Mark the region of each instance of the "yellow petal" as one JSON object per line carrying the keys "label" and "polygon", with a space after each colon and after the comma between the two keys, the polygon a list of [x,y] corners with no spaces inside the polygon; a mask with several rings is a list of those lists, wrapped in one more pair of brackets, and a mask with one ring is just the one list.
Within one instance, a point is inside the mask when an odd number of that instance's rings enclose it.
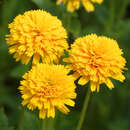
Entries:
{"label": "yellow petal", "polygon": [[91,82],[90,85],[92,93],[93,92],[96,90],[96,83],[95,82]]}
{"label": "yellow petal", "polygon": [[68,58],[64,58],[63,61],[64,62],[65,62],[69,63],[69,59]]}
{"label": "yellow petal", "polygon": [[70,106],[74,106],[75,104],[76,103],[72,100],[69,99],[65,100],[65,104]]}
{"label": "yellow petal", "polygon": [[97,91],[98,93],[100,89],[100,85],[98,83],[97,87]]}
{"label": "yellow petal", "polygon": [[57,106],[57,107],[62,113],[67,114],[70,110],[64,105],[60,105],[62,106]]}
{"label": "yellow petal", "polygon": [[74,80],[78,79],[80,76],[76,71],[73,75]]}
{"label": "yellow petal", "polygon": [[43,105],[43,103],[41,102],[37,102],[37,105],[38,109],[42,109]]}
{"label": "yellow petal", "polygon": [[83,5],[87,11],[91,12],[94,11],[94,7],[92,3],[90,1],[86,0],[82,0]]}
{"label": "yellow petal", "polygon": [[54,118],[55,116],[55,111],[54,107],[51,106],[50,109],[48,109],[47,117],[49,118],[50,117]]}
{"label": "yellow petal", "polygon": [[43,109],[41,109],[39,113],[39,117],[43,119],[45,119],[47,111]]}
{"label": "yellow petal", "polygon": [[84,85],[89,81],[85,79],[86,78],[81,77],[78,82],[80,85]]}
{"label": "yellow petal", "polygon": [[21,58],[21,63],[27,65],[25,64],[29,64],[28,63],[30,59],[31,58],[25,55],[24,54]]}
{"label": "yellow petal", "polygon": [[104,1],[102,0],[93,0],[91,1],[99,4],[100,4]]}
{"label": "yellow petal", "polygon": [[49,109],[50,107],[50,103],[51,102],[48,101],[44,102],[44,107],[45,109]]}
{"label": "yellow petal", "polygon": [[11,54],[17,51],[17,46],[15,44],[13,47],[12,45],[9,49],[9,53]]}
{"label": "yellow petal", "polygon": [[18,89],[20,90],[24,90],[24,86],[19,86]]}
{"label": "yellow petal", "polygon": [[105,82],[109,89],[115,88],[114,87],[114,86],[110,79],[106,79]]}
{"label": "yellow petal", "polygon": [[31,103],[27,105],[28,109],[31,110],[35,109],[36,107],[32,104]]}
{"label": "yellow petal", "polygon": [[33,59],[33,64],[35,64],[39,63],[40,58],[39,54],[34,54]]}
{"label": "yellow petal", "polygon": [[32,95],[30,92],[26,93],[24,91],[24,95],[22,95],[23,100],[24,99],[27,99],[33,96]]}
{"label": "yellow petal", "polygon": [[29,103],[29,100],[23,100],[22,103],[23,107],[24,106]]}

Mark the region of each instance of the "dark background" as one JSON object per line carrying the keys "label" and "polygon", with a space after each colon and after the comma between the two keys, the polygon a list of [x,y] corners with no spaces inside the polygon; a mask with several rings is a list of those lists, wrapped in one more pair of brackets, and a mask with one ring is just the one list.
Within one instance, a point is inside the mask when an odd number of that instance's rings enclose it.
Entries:
{"label": "dark background", "polygon": [[[26,11],[33,9],[42,9],[48,11],[59,18],[63,23],[64,27],[67,29],[69,37],[68,41],[70,45],[77,37],[87,35],[85,34],[95,33],[99,35],[103,35],[108,36],[117,40],[121,49],[123,49],[124,55],[127,61],[127,68],[129,68],[130,64],[128,61],[130,57],[129,48],[130,50],[130,0],[104,0],[103,4],[99,5],[95,4],[95,11],[91,13],[86,12],[84,8],[82,7],[77,11],[70,13],[66,11],[65,6],[57,6],[55,0],[0,0],[0,130],[15,130],[17,126],[20,117],[21,107],[21,99],[20,94],[18,90],[19,82],[23,74],[28,71],[29,65],[25,66],[18,62],[16,63],[12,56],[8,54],[8,48],[5,41],[5,34],[9,34],[8,25],[17,15]],[[130,130],[130,90],[129,86],[130,80],[130,72],[129,70],[125,72],[126,79],[123,84],[113,80],[115,87],[113,90],[109,90],[105,85],[102,85],[99,93],[93,92],[91,97],[82,130]],[[78,96],[76,100],[76,104],[75,108],[71,108],[71,112],[67,115],[57,112],[55,120],[50,119],[46,119],[46,130],[75,130],[77,123],[79,119],[80,113],[84,99],[87,89],[87,87],[78,86],[77,90]],[[24,117],[24,121],[22,126],[22,130],[41,130],[41,121],[38,117],[38,112],[33,110],[33,112],[26,110]]]}

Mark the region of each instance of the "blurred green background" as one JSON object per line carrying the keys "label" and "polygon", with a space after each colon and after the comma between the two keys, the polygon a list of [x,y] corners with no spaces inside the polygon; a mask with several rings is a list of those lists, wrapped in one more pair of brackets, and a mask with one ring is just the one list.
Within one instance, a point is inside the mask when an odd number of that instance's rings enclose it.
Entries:
{"label": "blurred green background", "polygon": [[[129,54],[130,46],[130,0],[104,0],[103,4],[99,5],[95,4],[95,11],[91,13],[86,12],[83,7],[73,13],[66,12],[65,6],[58,6],[55,4],[56,0],[0,0],[0,130],[15,130],[17,126],[20,117],[21,107],[21,99],[20,94],[17,88],[23,74],[28,71],[29,67],[21,64],[20,62],[16,63],[12,56],[8,54],[8,48],[5,41],[5,34],[9,34],[8,25],[19,13],[23,13],[28,10],[35,9],[43,9],[49,12],[58,17],[62,21],[65,28],[67,29],[69,37],[68,41],[70,45],[77,37],[92,33],[96,33],[99,35],[103,35],[108,36],[117,40],[119,44],[120,48],[122,48],[124,52],[124,56],[127,60],[127,67],[128,69],[130,66],[130,62],[128,62],[130,58],[130,52]],[[129,86],[130,80],[130,72],[129,70],[125,73],[126,79],[124,83],[120,83],[117,81],[113,81],[115,86],[115,87],[111,92],[104,84],[101,88],[100,93],[93,93],[91,98],[85,120],[82,129],[83,130],[130,130],[130,90]],[[49,119],[45,119],[46,125],[46,130],[75,130],[80,114],[84,99],[87,89],[87,87],[78,86],[76,91],[78,92],[78,96],[76,100],[76,106],[73,108],[71,108],[71,112],[67,115],[57,112],[55,120]],[[41,130],[41,121],[38,117],[38,111],[30,111],[26,110],[24,117],[24,121],[22,126],[22,130]]]}

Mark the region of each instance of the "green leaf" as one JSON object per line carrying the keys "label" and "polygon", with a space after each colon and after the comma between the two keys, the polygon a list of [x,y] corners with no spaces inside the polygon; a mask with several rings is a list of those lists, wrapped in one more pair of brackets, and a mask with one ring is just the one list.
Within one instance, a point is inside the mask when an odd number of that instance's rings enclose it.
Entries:
{"label": "green leaf", "polygon": [[38,114],[34,112],[26,110],[24,114],[24,121],[22,126],[22,130],[31,130],[29,129],[34,130],[40,130],[41,126],[40,128],[40,122],[41,124],[39,117],[38,119]]}
{"label": "green leaf", "polygon": [[0,108],[0,126],[8,126],[8,120],[4,112],[4,109],[2,108]]}
{"label": "green leaf", "polygon": [[10,74],[10,76],[17,78],[21,78],[23,74],[24,75],[28,70],[29,72],[29,68],[30,64],[26,65],[24,65],[20,63],[16,66],[14,67],[16,68],[13,68]]}
{"label": "green leaf", "polygon": [[13,130],[13,127],[8,126],[8,119],[4,112],[4,109],[2,108],[0,108],[0,130]]}
{"label": "green leaf", "polygon": [[129,122],[126,120],[120,119],[116,119],[118,120],[113,121],[115,122],[111,121],[113,122],[108,122],[108,130],[129,130]]}
{"label": "green leaf", "polygon": [[57,6],[54,0],[53,2],[50,0],[32,0],[32,2],[33,2],[40,8],[44,10],[48,11],[54,15],[59,16],[63,10],[64,9],[60,6]]}
{"label": "green leaf", "polygon": [[79,20],[76,18],[71,18],[71,24],[69,30],[74,36],[75,37],[81,36],[80,35],[81,29],[81,25]]}
{"label": "green leaf", "polygon": [[[99,21],[102,25],[103,24],[107,23],[108,20],[110,16],[108,9],[104,6],[103,5],[97,8],[96,9],[94,12],[94,13],[96,17]],[[99,5],[98,4],[98,6],[99,6]]]}
{"label": "green leaf", "polygon": [[79,114],[81,113],[76,112],[72,112],[72,111],[67,115],[65,115],[62,113],[58,111],[57,110],[55,121],[55,130],[68,130],[66,129],[70,130],[71,127],[71,130],[76,130],[77,123],[79,119]]}

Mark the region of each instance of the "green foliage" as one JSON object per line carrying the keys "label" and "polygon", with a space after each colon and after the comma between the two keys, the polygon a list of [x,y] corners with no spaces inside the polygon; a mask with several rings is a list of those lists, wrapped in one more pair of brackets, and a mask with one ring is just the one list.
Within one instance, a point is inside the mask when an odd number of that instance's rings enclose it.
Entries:
{"label": "green foliage", "polygon": [[[104,0],[104,3],[100,5],[95,4],[96,10],[91,13],[86,12],[84,8],[82,7],[77,11],[70,13],[66,11],[66,6],[61,5],[57,6],[55,0],[0,0],[0,13],[1,11],[0,20],[0,34],[1,38],[0,43],[0,130],[13,130],[17,128],[18,122],[20,117],[21,107],[21,98],[18,90],[19,82],[22,78],[22,75],[30,69],[30,65],[24,66],[20,62],[16,63],[12,55],[8,55],[8,47],[5,41],[5,35],[9,33],[8,25],[19,13],[23,13],[28,10],[33,9],[42,9],[47,11],[58,17],[62,22],[68,33],[68,41],[70,45],[78,37],[83,36],[87,34],[93,33],[97,33],[99,35],[105,35],[113,38],[117,40],[124,53],[124,57],[128,60],[130,60],[130,52],[129,54],[130,47],[129,43],[130,39],[130,16],[129,12],[130,6],[130,0]],[[129,70],[125,73],[126,77],[126,81],[123,83],[121,83],[114,81],[115,88],[111,91],[105,86],[101,87],[100,93],[93,93],[92,96],[83,126],[82,130],[96,130],[94,129],[103,130],[130,130],[130,94],[130,90],[129,86],[130,80],[130,72]],[[45,119],[46,130],[75,130],[77,123],[79,119],[80,113],[86,92],[88,88],[84,87],[78,86],[77,90],[78,94],[76,101],[76,106],[71,111],[68,115],[64,115],[57,111],[56,117],[54,120],[50,119]],[[32,112],[27,109],[24,115],[24,120],[22,124],[22,130],[41,130],[42,120],[38,118],[38,111]],[[129,61],[127,64],[128,69],[130,66]]]}
{"label": "green foliage", "polygon": [[0,108],[0,130],[14,130],[14,128],[9,126],[7,117],[4,112],[3,108]]}
{"label": "green foliage", "polygon": [[[27,72],[29,72],[27,71],[31,68],[30,67],[29,68],[30,64],[26,65],[26,66],[20,63],[19,65],[15,66],[15,68],[13,68],[10,74],[10,76],[16,78],[20,78]],[[19,72],[19,73],[18,74],[18,72]]]}

